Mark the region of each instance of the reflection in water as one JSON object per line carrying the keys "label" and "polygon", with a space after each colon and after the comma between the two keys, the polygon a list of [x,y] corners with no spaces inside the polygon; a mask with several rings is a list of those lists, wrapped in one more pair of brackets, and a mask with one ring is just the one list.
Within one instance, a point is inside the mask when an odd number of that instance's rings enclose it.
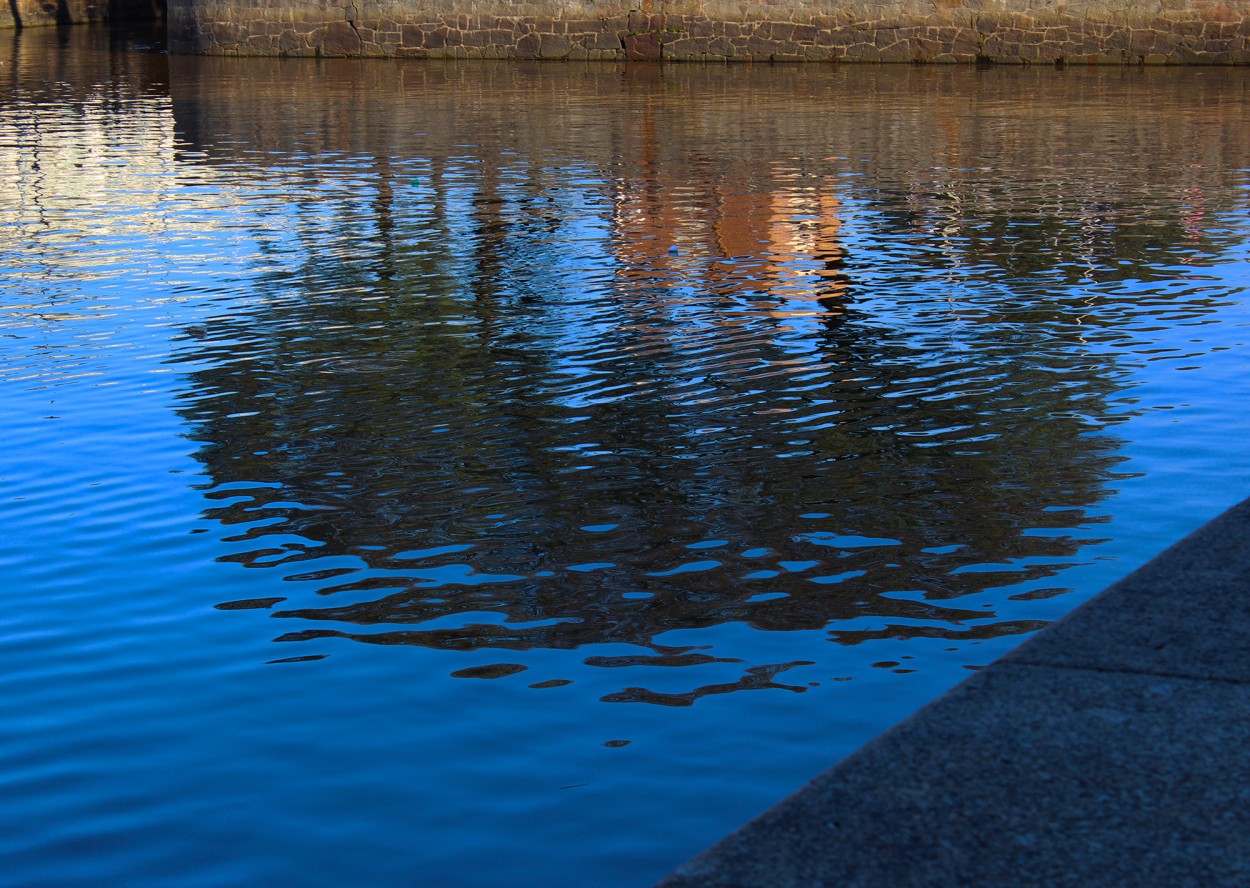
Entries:
{"label": "reflection in water", "polygon": [[[653,650],[646,663],[680,666],[704,663],[691,646],[665,646],[664,632],[739,622],[764,630],[829,629],[836,642],[915,637],[963,640],[1032,631],[1039,622],[958,604],[985,588],[1025,584],[1037,598],[1063,590],[1033,588],[1072,563],[1082,542],[1073,533],[1115,475],[1117,440],[1102,429],[1123,413],[1115,341],[1157,307],[1195,319],[1214,304],[1195,292],[1098,293],[1090,283],[1150,277],[1192,249],[1188,215],[1171,195],[1144,204],[1145,189],[1108,204],[1108,182],[1028,156],[1060,134],[963,123],[980,86],[944,76],[945,89],[916,99],[909,74],[874,72],[875,96],[793,72],[830,114],[771,115],[760,106],[777,81],[736,72],[676,72],[671,95],[617,90],[611,78],[520,68],[430,66],[393,73],[358,67],[278,76],[253,100],[246,71],[198,66],[174,72],[175,117],[182,137],[244,186],[288,189],[280,216],[249,221],[259,251],[249,279],[253,306],[218,316],[180,351],[197,365],[183,408],[214,481],[212,517],[238,529],[232,560],[314,584],[327,601],[274,612],[295,624],[279,642],[339,638],[460,650],[560,648],[615,642]],[[788,664],[753,664],[745,657],[743,679],[673,696],[632,688],[603,698],[686,704],[702,694],[771,686]],[[297,106],[313,86],[353,100],[327,103],[315,131],[271,113],[277,102]],[[1028,81],[1075,108],[1110,85],[1094,76]],[[1094,142],[1124,120],[1083,119]],[[1177,138],[1130,119],[1150,145]],[[1028,171],[1008,185],[987,158]],[[899,116],[922,138],[896,142]],[[1096,172],[1121,177],[1114,153]],[[697,86],[708,101],[684,105]]]}
{"label": "reflection in water", "polygon": [[635,886],[650,881],[1072,605],[1176,536],[1239,495],[1247,420],[1234,395],[1245,391],[1246,79],[1250,72],[492,65],[177,59],[116,49],[142,39],[86,29],[40,34],[0,38],[0,413],[7,421],[0,550],[6,581],[0,759],[1,859],[21,884],[394,884]]}

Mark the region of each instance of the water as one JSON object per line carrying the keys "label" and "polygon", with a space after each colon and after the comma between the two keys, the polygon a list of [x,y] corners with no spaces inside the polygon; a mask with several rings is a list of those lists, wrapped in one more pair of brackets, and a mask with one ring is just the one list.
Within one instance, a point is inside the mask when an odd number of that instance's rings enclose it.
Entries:
{"label": "water", "polygon": [[1250,491],[1247,279],[1248,72],[1239,70],[826,68],[404,63],[166,59],[143,34],[84,29],[0,35],[0,398],[6,443],[0,462],[3,672],[0,676],[0,883],[15,885],[645,885]]}

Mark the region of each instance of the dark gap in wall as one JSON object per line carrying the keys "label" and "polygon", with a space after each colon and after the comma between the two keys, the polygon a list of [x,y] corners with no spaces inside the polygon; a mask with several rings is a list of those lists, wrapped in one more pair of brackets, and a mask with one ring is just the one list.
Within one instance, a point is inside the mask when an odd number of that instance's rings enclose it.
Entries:
{"label": "dark gap in wall", "polygon": [[[164,18],[166,13],[166,0],[108,0],[108,18],[112,21],[152,21]],[[62,4],[66,0],[59,0]]]}

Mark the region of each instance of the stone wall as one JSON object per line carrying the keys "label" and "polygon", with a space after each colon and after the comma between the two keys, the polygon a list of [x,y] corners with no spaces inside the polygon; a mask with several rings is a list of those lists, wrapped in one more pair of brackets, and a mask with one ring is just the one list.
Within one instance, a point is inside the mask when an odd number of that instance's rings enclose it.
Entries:
{"label": "stone wall", "polygon": [[169,0],[170,47],[174,52],[261,56],[303,56],[741,61],[964,62],[1142,64],[1250,64],[1250,0],[935,0],[740,0],[350,0]]}
{"label": "stone wall", "polygon": [[20,28],[34,26],[48,26],[116,20],[149,20],[163,16],[163,2],[159,0],[0,0],[0,28]]}

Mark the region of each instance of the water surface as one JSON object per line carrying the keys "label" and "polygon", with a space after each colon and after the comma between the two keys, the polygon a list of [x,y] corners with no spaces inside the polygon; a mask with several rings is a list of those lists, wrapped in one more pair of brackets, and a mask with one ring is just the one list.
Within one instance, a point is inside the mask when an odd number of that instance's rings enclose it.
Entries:
{"label": "water surface", "polygon": [[644,885],[1247,493],[1247,71],[480,64],[165,58],[140,34],[80,29],[0,35],[0,396],[8,445],[0,459],[4,743],[0,747],[3,884]]}

